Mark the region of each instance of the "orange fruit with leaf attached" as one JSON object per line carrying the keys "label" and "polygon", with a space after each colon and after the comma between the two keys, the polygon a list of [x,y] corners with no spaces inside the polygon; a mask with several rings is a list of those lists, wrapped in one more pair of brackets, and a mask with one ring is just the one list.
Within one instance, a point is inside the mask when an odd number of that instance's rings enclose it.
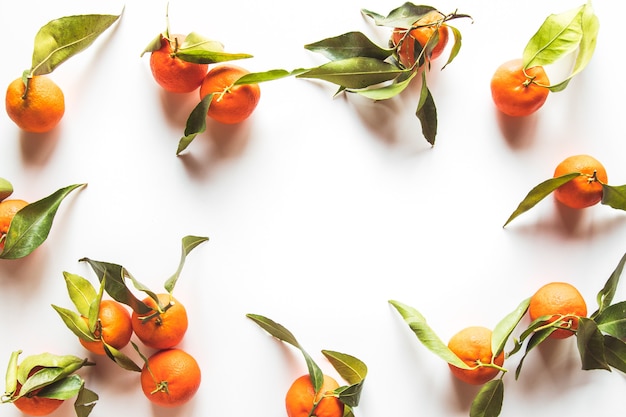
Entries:
{"label": "orange fruit with leaf attached", "polygon": [[502,366],[504,362],[504,352],[501,352],[498,356],[494,357],[491,349],[492,331],[484,327],[478,326],[471,326],[463,329],[451,337],[448,343],[448,348],[473,369],[465,369],[449,364],[449,367],[453,375],[460,380],[471,385],[481,385],[491,380],[502,370],[498,368]]}
{"label": "orange fruit with leaf attached", "polygon": [[339,387],[338,382],[333,378],[327,375],[323,375],[323,382],[318,394],[315,391],[309,374],[305,374],[295,380],[287,391],[285,402],[288,417],[307,417],[311,416],[322,417],[343,417],[344,405],[332,392]]}
{"label": "orange fruit with leaf attached", "polygon": [[[399,60],[404,67],[411,68],[420,57],[420,52],[427,44],[431,40],[432,49],[429,57],[424,51],[423,55],[426,61],[432,61],[439,57],[443,52],[448,42],[449,36],[449,28],[443,23],[444,15],[438,11],[434,10],[427,13],[413,24],[414,29],[395,27],[392,33],[390,42],[392,47],[397,48],[397,52]],[[416,41],[419,46],[418,51],[416,56]]]}
{"label": "orange fruit with leaf attached", "polygon": [[549,318],[545,321],[546,325],[558,321],[558,329],[552,332],[549,337],[557,339],[563,339],[572,336],[578,328],[579,318],[587,316],[587,307],[584,299],[576,287],[566,282],[552,282],[540,287],[531,298],[528,312],[532,322],[544,316]]}
{"label": "orange fruit with leaf attached", "polygon": [[161,48],[152,52],[150,56],[150,66],[152,74],[156,82],[164,89],[169,92],[176,93],[188,93],[198,89],[208,70],[208,64],[201,64],[189,62],[182,59],[177,55],[179,49],[186,37],[185,35],[175,34],[167,38],[161,37]]}
{"label": "orange fruit with leaf attached", "polygon": [[[23,413],[30,416],[44,416],[50,414],[59,408],[63,404],[64,400],[37,396],[41,389],[37,389],[28,393],[22,397],[20,397],[13,401],[13,404]],[[35,367],[29,373],[29,377],[36,373],[38,371],[42,369],[41,367]],[[22,386],[18,381],[15,396],[19,395]]]}
{"label": "orange fruit with leaf attached", "polygon": [[221,123],[228,124],[234,124],[242,122],[251,116],[257,106],[260,99],[260,89],[258,84],[249,84],[235,85],[236,80],[249,73],[246,69],[230,64],[223,64],[214,67],[209,71],[204,79],[200,88],[200,98],[202,99],[208,95],[213,94],[208,110],[207,116]]}
{"label": "orange fruit with leaf attached", "polygon": [[[99,312],[94,335],[97,340],[93,341],[88,341],[79,338],[80,343],[88,350],[93,353],[100,355],[106,354],[103,342],[112,347],[118,350],[123,348],[129,343],[132,336],[132,327],[130,314],[126,308],[118,302],[113,300],[102,300],[99,307]],[[88,321],[87,317],[83,317],[84,321]]]}
{"label": "orange fruit with leaf attached", "polygon": [[64,115],[65,109],[64,93],[49,77],[43,76],[33,76],[27,80],[27,87],[22,78],[18,78],[9,84],[6,93],[5,101],[6,111],[11,120],[21,129],[28,132],[39,133],[47,132],[55,128]]}
{"label": "orange fruit with leaf attached", "polygon": [[603,165],[596,159],[588,155],[582,154],[568,157],[557,165],[553,177],[557,177],[572,173],[579,173],[580,175],[562,185],[553,192],[557,201],[571,208],[580,209],[592,206],[600,202],[603,197],[603,188],[602,184],[607,184],[608,180],[607,173]]}
{"label": "orange fruit with leaf attached", "polygon": [[140,314],[134,311],[131,317],[132,327],[134,332],[141,341],[147,346],[156,349],[164,349],[173,347],[179,344],[182,340],[188,328],[188,319],[186,307],[169,293],[156,294],[160,305],[164,308],[160,308],[152,297],[146,297],[142,302],[154,310],[145,314]]}
{"label": "orange fruit with leaf attached", "polygon": [[153,403],[162,407],[178,407],[190,401],[199,389],[201,382],[201,371],[198,363],[192,355],[178,348],[172,348],[158,351],[148,358],[147,363],[143,366],[140,377],[141,388],[145,396]]}
{"label": "orange fruit with leaf attached", "polygon": [[516,59],[505,62],[497,68],[491,79],[490,87],[493,101],[497,109],[508,116],[517,117],[529,116],[543,106],[548,96],[550,90],[547,88],[550,84],[547,74],[542,66],[535,66],[530,68],[524,69],[522,59]]}

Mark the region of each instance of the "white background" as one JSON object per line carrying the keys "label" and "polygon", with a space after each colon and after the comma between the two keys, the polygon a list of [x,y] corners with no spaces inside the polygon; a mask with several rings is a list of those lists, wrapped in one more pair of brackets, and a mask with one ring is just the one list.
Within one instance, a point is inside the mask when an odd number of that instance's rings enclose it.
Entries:
{"label": "white background", "polygon": [[[92,270],[77,260],[84,256],[123,265],[139,280],[156,290],[177,269],[181,238],[189,233],[211,238],[190,254],[174,294],[189,308],[190,328],[181,347],[198,358],[204,377],[196,399],[179,409],[154,408],[141,393],[138,374],[121,370],[105,358],[94,358],[98,365],[83,372],[87,385],[101,396],[93,416],[117,415],[271,417],[284,415],[284,394],[294,378],[307,371],[300,352],[271,338],[244,315],[260,313],[288,327],[326,373],[335,374],[319,350],[330,349],[355,355],[370,367],[357,417],[467,416],[476,389],[454,381],[444,362],[423,347],[387,301],[395,298],[420,310],[443,340],[469,324],[491,327],[540,286],[551,281],[568,281],[578,287],[594,312],[596,295],[626,250],[626,213],[600,205],[574,213],[558,207],[551,196],[504,228],[503,223],[532,186],[552,176],[555,165],[570,154],[589,153],[604,163],[612,185],[626,184],[623,127],[625,86],[620,58],[623,6],[618,2],[595,1],[601,25],[596,52],[589,66],[563,92],[552,94],[538,114],[519,120],[504,119],[495,111],[488,88],[492,73],[504,61],[521,56],[524,46],[548,15],[578,7],[583,1],[440,1],[433,5],[446,13],[457,9],[474,17],[451,22],[463,33],[463,46],[457,60],[441,72],[442,61],[435,63],[428,80],[439,111],[439,132],[433,148],[424,139],[416,116],[417,88],[387,102],[374,103],[354,96],[333,98],[334,84],[289,78],[262,84],[262,100],[251,118],[239,126],[210,125],[179,158],[174,155],[186,119],[199,97],[164,94],[152,79],[143,49],[165,26],[165,1],[127,1],[123,18],[85,51],[63,64],[51,76],[66,93],[66,114],[57,129],[46,135],[23,134],[2,111],[0,117],[0,175],[14,183],[14,197],[34,201],[72,183],[89,183],[62,203],[48,240],[27,259],[0,262],[0,363],[19,348],[24,356],[45,352],[88,355],[49,305],[71,307],[61,272],[72,272],[97,282]],[[306,44],[357,29],[384,45],[388,33],[360,14],[361,7],[385,14],[403,3],[379,0],[210,2],[171,0],[169,10],[172,33],[196,32],[222,42],[228,52],[249,52],[254,58],[237,63],[253,71],[316,66],[326,59],[302,48]],[[517,382],[513,372],[521,354],[507,362],[503,416],[584,416],[623,409],[624,374],[581,370],[573,338],[534,350]],[[0,85],[7,85],[29,67],[35,32],[50,20],[75,13],[120,13],[123,1],[36,1],[0,5],[0,25],[4,33]],[[2,405],[0,417],[21,415],[12,405]],[[53,415],[73,416],[71,400]],[[623,282],[614,300],[626,299]]]}

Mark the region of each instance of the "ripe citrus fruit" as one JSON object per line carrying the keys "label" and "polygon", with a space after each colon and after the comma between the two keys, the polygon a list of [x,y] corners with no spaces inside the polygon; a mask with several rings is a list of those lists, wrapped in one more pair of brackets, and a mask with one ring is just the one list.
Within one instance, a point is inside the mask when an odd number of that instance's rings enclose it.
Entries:
{"label": "ripe citrus fruit", "polygon": [[18,211],[28,204],[26,201],[19,199],[8,199],[0,202],[0,236],[6,234],[15,215]]}
{"label": "ripe citrus fruit", "polygon": [[210,94],[214,94],[208,110],[207,116],[219,122],[226,124],[234,124],[242,122],[250,116],[258,104],[260,97],[260,87],[256,84],[232,85],[241,77],[249,73],[247,70],[237,66],[228,64],[224,64],[214,67],[209,71],[204,79],[200,88],[200,97],[201,99]]}
{"label": "ripe citrus fruit", "polygon": [[322,417],[342,417],[344,410],[344,404],[336,397],[332,393],[339,385],[336,380],[325,374],[320,391],[316,394],[309,374],[305,374],[294,381],[288,390],[285,401],[287,413],[288,417],[307,417],[311,416]]}
{"label": "ripe citrus fruit", "polygon": [[448,344],[448,348],[473,369],[463,369],[450,364],[449,367],[453,375],[460,380],[466,383],[474,385],[481,385],[493,379],[500,371],[497,367],[483,366],[484,365],[494,364],[501,368],[504,361],[504,352],[501,352],[497,357],[493,358],[491,347],[492,331],[484,327],[478,326],[472,326],[464,329],[453,335]]}
{"label": "ripe citrus fruit", "polygon": [[145,304],[154,309],[151,313],[140,315],[135,312],[132,313],[132,326],[133,330],[139,339],[147,346],[156,349],[164,349],[173,347],[179,344],[183,338],[188,328],[188,318],[186,310],[182,303],[168,293],[157,294],[160,304],[164,306],[169,306],[165,311],[159,312],[158,307],[154,300],[150,297],[146,297],[143,301]]}
{"label": "ripe citrus fruit", "polygon": [[[34,390],[22,397],[21,397],[12,402],[22,413],[32,416],[42,416],[50,414],[57,409],[63,404],[63,400],[41,397],[37,396],[40,390]],[[36,367],[31,371],[29,373],[29,377],[36,373],[38,371],[42,369],[41,367]],[[18,381],[16,389],[16,395],[18,395],[21,389],[21,385]]]}
{"label": "ripe citrus fruit", "polygon": [[577,172],[581,175],[564,184],[554,191],[556,200],[571,208],[579,209],[589,207],[596,204],[602,200],[603,194],[603,189],[602,184],[607,184],[608,179],[606,171],[603,165],[597,160],[591,156],[582,154],[570,156],[557,165],[554,173],[554,177],[558,177],[564,175]]}
{"label": "ripe citrus fruit", "polygon": [[578,326],[579,317],[585,317],[587,314],[587,307],[584,299],[580,293],[575,287],[568,283],[562,282],[552,282],[541,287],[531,298],[529,308],[529,315],[532,322],[543,316],[551,316],[551,318],[544,323],[551,323],[557,320],[562,320],[562,324],[559,325],[560,328],[551,333],[549,337],[557,339],[561,339],[569,337],[573,335]]}
{"label": "ripe citrus fruit", "polygon": [[491,79],[491,92],[493,101],[498,110],[507,115],[514,117],[521,117],[530,115],[539,109],[545,102],[549,93],[549,79],[542,66],[537,66],[523,70],[521,59],[515,59],[506,62],[497,68]]}
{"label": "ripe citrus fruit", "polygon": [[18,127],[27,132],[42,133],[50,131],[59,123],[65,112],[65,105],[63,92],[51,79],[45,76],[34,76],[28,80],[28,91],[21,77],[15,80],[7,87],[5,102],[7,114]]}
{"label": "ripe citrus fruit", "polygon": [[449,33],[449,29],[446,25],[441,23],[444,16],[439,12],[435,10],[429,12],[413,24],[413,26],[422,26],[412,30],[407,34],[408,29],[404,28],[394,28],[391,38],[391,45],[399,48],[397,52],[401,64],[407,68],[412,67],[420,56],[415,54],[415,41],[423,48],[432,36],[437,36],[438,39],[431,52],[430,59],[423,54],[426,60],[434,60],[440,56],[448,43]]}
{"label": "ripe citrus fruit", "polygon": [[[104,348],[103,341],[107,344],[119,350],[128,344],[132,335],[132,328],[130,312],[121,304],[113,300],[102,300],[99,309],[98,322],[94,334],[98,340],[94,341],[87,341],[79,339],[80,343],[88,350],[93,353],[101,355],[106,355]],[[87,321],[86,316],[83,320]]]}
{"label": "ripe citrus fruit", "polygon": [[183,405],[193,397],[199,388],[201,381],[201,370],[195,358],[181,349],[173,348],[158,351],[148,359],[141,372],[140,380],[142,389],[146,397],[155,404],[164,407],[175,407]]}
{"label": "ripe citrus fruit", "polygon": [[150,65],[151,71],[156,82],[164,89],[169,92],[176,93],[188,93],[198,88],[202,82],[208,70],[208,64],[200,64],[188,62],[183,60],[177,56],[177,50],[187,36],[177,34],[172,35],[168,38],[162,37],[161,42],[161,48],[152,52],[150,56]]}

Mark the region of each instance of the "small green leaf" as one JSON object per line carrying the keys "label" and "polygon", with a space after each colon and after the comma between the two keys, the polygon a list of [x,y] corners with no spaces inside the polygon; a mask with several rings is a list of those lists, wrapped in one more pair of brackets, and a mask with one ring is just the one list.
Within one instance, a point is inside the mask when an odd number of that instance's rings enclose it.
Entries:
{"label": "small green leaf", "polygon": [[95,341],[96,339],[93,334],[88,324],[81,315],[73,311],[54,305],[52,305],[53,309],[57,312],[65,324],[67,328],[71,330],[79,339],[86,341]]}
{"label": "small green leaf", "polygon": [[15,351],[11,353],[9,361],[7,366],[7,370],[5,376],[5,395],[12,396],[17,389],[17,385],[18,379],[17,380],[18,366],[18,358],[22,351]]}
{"label": "small green leaf", "polygon": [[610,366],[621,371],[621,372],[626,373],[626,342],[617,338],[613,337],[609,335],[604,335],[604,351],[607,362]]}
{"label": "small green leaf", "polygon": [[[524,362],[526,358],[530,351],[541,344],[545,340],[557,329],[554,327],[546,327],[539,330],[535,332],[533,328],[544,324],[539,320],[542,318],[538,318],[537,320],[533,322],[527,331],[530,337],[526,346],[525,352],[523,356],[519,362],[515,374],[515,379],[518,379]],[[522,341],[524,338],[522,336]]]}
{"label": "small green leaf", "polygon": [[51,398],[51,399],[66,400],[75,397],[79,392],[84,383],[81,377],[75,374],[68,376],[42,388],[37,394],[38,397]]}
{"label": "small green leaf", "polygon": [[137,372],[141,372],[142,368],[135,363],[134,361],[119,350],[103,341],[103,344],[106,355],[122,368],[126,370]]}
{"label": "small green leaf", "polygon": [[376,25],[381,26],[391,27],[410,28],[417,21],[429,12],[437,10],[433,7],[424,5],[416,5],[406,1],[402,6],[394,9],[386,16],[364,9],[360,10],[363,14],[373,19]]}
{"label": "small green leaf", "polygon": [[326,357],[342,378],[350,384],[356,384],[362,382],[365,378],[367,374],[367,366],[362,361],[355,357],[347,354],[328,350],[322,350],[323,355]]}
{"label": "small green leaf", "polygon": [[375,88],[355,89],[348,89],[347,91],[358,94],[373,100],[384,100],[392,98],[399,94],[407,88],[414,77],[418,73],[415,71],[408,71],[407,69],[406,73],[401,75],[390,84]]}
{"label": "small green leaf", "polygon": [[176,52],[176,56],[182,60],[193,63],[202,64],[211,64],[250,58],[253,56],[245,53],[232,53],[224,52],[223,46],[220,42],[209,39],[193,32],[187,35],[185,39]]}
{"label": "small green leaf", "polygon": [[24,257],[28,255],[43,243],[47,238],[57,211],[62,201],[74,190],[86,184],[76,184],[58,190],[47,197],[29,204],[24,207],[16,213],[7,232],[4,249],[0,254],[0,259],[16,259]]}
{"label": "small green leaf", "polygon": [[520,203],[516,210],[512,213],[503,226],[505,227],[514,219],[532,208],[551,193],[562,185],[581,175],[580,173],[570,173],[559,177],[551,178],[539,184],[532,189]]}
{"label": "small green leaf", "polygon": [[184,266],[186,258],[193,249],[202,243],[207,241],[210,239],[208,237],[204,237],[194,236],[189,235],[182,238],[182,247],[181,256],[178,267],[175,273],[165,282],[164,286],[167,292],[172,293]]}
{"label": "small green leaf", "polygon": [[144,54],[153,52],[159,50],[162,46],[162,44],[163,34],[161,33],[154,38],[153,38],[143,51],[140,56],[143,57]]}
{"label": "small green leaf", "polygon": [[420,97],[416,111],[416,115],[420,121],[422,129],[422,134],[429,143],[434,146],[436,138],[438,123],[436,106],[432,95],[427,86],[425,75],[425,71],[422,74],[422,83],[420,93]]}
{"label": "small green leaf", "polygon": [[577,332],[576,330],[577,344],[582,364],[582,370],[600,369],[611,370],[605,358],[604,345],[604,339],[602,334],[594,321],[584,317],[580,317]]}
{"label": "small green leaf", "polygon": [[88,417],[96,404],[97,400],[99,399],[98,395],[94,392],[84,387],[84,383],[80,389],[76,399],[74,403],[74,407],[77,417]]}
{"label": "small green leaf", "polygon": [[611,186],[606,184],[602,184],[603,192],[601,203],[609,206],[615,209],[626,210],[626,185],[616,186]]}
{"label": "small green leaf", "polygon": [[0,201],[1,201],[7,198],[14,192],[12,184],[9,181],[5,179],[0,177]]}
{"label": "small green leaf", "polygon": [[374,58],[383,61],[392,55],[394,49],[386,49],[379,46],[373,42],[361,32],[353,31],[337,36],[329,38],[313,43],[304,46],[307,50],[321,54],[331,60],[339,60],[357,57],[365,57]]}
{"label": "small green leaf", "polygon": [[494,328],[492,336],[492,345],[491,347],[494,357],[498,356],[504,349],[506,343],[512,333],[526,313],[530,302],[530,298],[527,298],[518,305],[516,309],[505,316]]}
{"label": "small green leaf", "polygon": [[[363,386],[363,382],[359,382],[361,383],[352,384],[348,386],[343,386],[338,388],[334,391],[338,399],[347,406],[351,408],[357,407],[360,401],[360,398]],[[345,417],[345,412],[343,416]]]}
{"label": "small green leaf", "polygon": [[58,66],[73,56],[89,47],[103,32],[119,19],[121,15],[85,15],[69,16],[50,21],[40,29],[35,38],[30,75],[41,75],[50,73]]}
{"label": "small green leaf", "polygon": [[462,45],[462,36],[460,31],[455,27],[447,25],[448,29],[452,32],[453,36],[453,42],[448,59],[442,68],[442,71],[448,65],[453,62],[453,60],[457,57]]}
{"label": "small green leaf", "polygon": [[472,369],[446,346],[436,334],[427,324],[425,318],[415,309],[405,304],[391,299],[389,303],[398,311],[410,328],[415,334],[423,345],[432,352],[450,364],[462,369]]}
{"label": "small green leaf", "polygon": [[470,417],[495,417],[500,415],[504,394],[504,385],[503,380],[501,378],[489,381],[482,386],[472,402],[470,410]]}
{"label": "small green leaf", "polygon": [[597,315],[594,319],[598,327],[602,332],[621,339],[626,337],[626,301],[623,301],[616,304],[613,304],[605,308],[602,312]]}
{"label": "small green leaf", "polygon": [[233,85],[258,84],[264,82],[272,81],[300,74],[309,70],[305,69],[298,69],[289,71],[282,69],[276,69],[260,72],[248,73],[237,79]]}
{"label": "small green leaf", "polygon": [[86,317],[89,317],[89,313],[90,307],[97,296],[97,292],[91,283],[83,277],[67,272],[63,272],[63,274],[68,292],[70,298],[77,309],[78,313]]}
{"label": "small green leaf", "polygon": [[604,287],[598,292],[597,296],[598,310],[593,313],[590,317],[592,319],[596,319],[598,315],[602,313],[612,302],[617,289],[618,284],[626,262],[626,253],[625,253],[612,273],[605,283]]}
{"label": "small green leaf", "polygon": [[360,57],[356,57],[330,62],[309,70],[297,75],[297,78],[319,79],[333,83],[346,88],[354,88],[359,89],[364,88],[392,80],[402,74],[403,70],[392,64],[374,58]]}
{"label": "small green leaf", "polygon": [[202,100],[195,106],[186,122],[186,127],[184,132],[184,136],[180,139],[176,153],[177,156],[188,147],[198,134],[200,134],[206,131],[206,123],[207,113],[213,98],[213,93],[211,93],[202,98]]}

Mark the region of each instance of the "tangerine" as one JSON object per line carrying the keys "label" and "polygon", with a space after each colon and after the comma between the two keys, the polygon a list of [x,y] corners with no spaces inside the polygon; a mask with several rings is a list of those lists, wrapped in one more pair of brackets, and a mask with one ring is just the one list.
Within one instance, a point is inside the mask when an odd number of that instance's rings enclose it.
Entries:
{"label": "tangerine", "polygon": [[[57,409],[63,404],[64,400],[57,399],[37,396],[41,389],[37,389],[28,393],[25,395],[14,400],[13,403],[22,413],[32,416],[44,416],[50,414]],[[29,377],[36,373],[38,371],[42,369],[41,367],[34,367],[29,373]],[[16,390],[14,395],[18,396],[22,386],[18,381]]]}
{"label": "tangerine", "polygon": [[63,92],[51,79],[45,76],[33,76],[28,79],[26,86],[22,78],[18,78],[9,84],[6,93],[5,104],[7,113],[10,118],[18,127],[27,132],[42,133],[50,131],[59,123],[63,116],[65,111],[65,104]]}
{"label": "tangerine", "polygon": [[[93,353],[100,355],[106,355],[103,342],[112,347],[119,350],[128,344],[132,336],[132,328],[130,312],[121,304],[113,300],[103,300],[100,302],[98,318],[94,335],[97,340],[93,341],[87,341],[79,338],[80,343],[88,350]],[[83,316],[84,321],[89,320]]]}
{"label": "tangerine", "polygon": [[449,36],[449,28],[443,22],[443,16],[438,10],[432,10],[416,21],[413,25],[416,28],[409,31],[409,29],[397,27],[393,30],[391,38],[391,44],[394,48],[398,48],[397,53],[400,61],[403,66],[407,68],[411,68],[415,65],[416,59],[420,59],[420,53],[416,56],[416,42],[420,45],[420,49],[424,48],[428,42],[435,35],[437,39],[428,57],[424,54],[426,61],[430,61],[434,60],[440,56],[444,50],[448,42]]}
{"label": "tangerine", "polygon": [[584,299],[578,290],[571,284],[564,282],[552,282],[541,287],[537,291],[531,298],[528,312],[532,322],[539,318],[545,316],[551,316],[544,324],[553,323],[558,320],[558,329],[552,332],[549,337],[557,339],[562,339],[573,336],[578,327],[579,317],[586,317],[587,313],[587,307]]}
{"label": "tangerine", "polygon": [[7,199],[0,202],[0,237],[8,232],[11,223],[16,213],[28,204],[26,201],[19,199]]}
{"label": "tangerine", "polygon": [[493,101],[498,110],[509,116],[516,117],[522,117],[527,116],[537,111],[545,102],[548,96],[550,90],[546,87],[550,85],[547,74],[542,66],[535,66],[530,68],[524,69],[522,59],[516,59],[505,62],[497,68],[491,79],[491,92]]}
{"label": "tangerine", "polygon": [[154,404],[164,407],[178,407],[190,401],[199,388],[201,381],[201,370],[195,358],[188,353],[178,348],[159,350],[149,358],[142,368],[140,379],[142,390],[147,398]]}
{"label": "tangerine", "polygon": [[343,417],[344,405],[332,392],[340,386],[336,380],[328,375],[324,375],[322,386],[317,394],[316,394],[309,374],[305,374],[296,379],[287,391],[285,402],[288,417]]}
{"label": "tangerine", "polygon": [[250,116],[255,109],[260,99],[260,89],[258,84],[251,84],[233,85],[237,80],[250,72],[246,69],[230,64],[223,64],[212,68],[204,79],[200,88],[200,98],[202,99],[211,93],[213,96],[206,116],[225,124],[234,124],[242,122]]}
{"label": "tangerine", "polygon": [[156,349],[162,349],[171,348],[179,344],[182,340],[188,328],[188,318],[186,310],[183,304],[181,303],[169,293],[156,294],[160,305],[165,306],[161,312],[155,300],[150,297],[146,297],[143,302],[154,310],[146,315],[141,315],[135,312],[132,313],[131,320],[133,330],[139,339],[147,346]]}
{"label": "tangerine", "polygon": [[164,89],[169,92],[176,93],[188,93],[198,88],[201,84],[208,70],[208,64],[198,64],[182,60],[177,54],[179,48],[186,37],[185,35],[176,34],[169,37],[171,38],[161,37],[161,48],[152,52],[150,56],[150,65],[151,71],[156,82]]}
{"label": "tangerine", "polygon": [[570,156],[558,164],[554,173],[554,177],[558,177],[564,175],[577,172],[581,175],[558,187],[554,193],[556,200],[571,208],[580,209],[592,206],[600,202],[603,196],[603,188],[602,184],[606,184],[608,181],[607,173],[603,165],[596,159],[588,155],[583,154]]}
{"label": "tangerine", "polygon": [[491,348],[492,331],[484,327],[478,326],[470,326],[453,335],[448,344],[448,348],[460,358],[464,362],[473,369],[465,369],[449,364],[449,367],[453,375],[460,380],[471,385],[481,385],[491,380],[499,373],[504,362],[504,351],[494,358]]}

